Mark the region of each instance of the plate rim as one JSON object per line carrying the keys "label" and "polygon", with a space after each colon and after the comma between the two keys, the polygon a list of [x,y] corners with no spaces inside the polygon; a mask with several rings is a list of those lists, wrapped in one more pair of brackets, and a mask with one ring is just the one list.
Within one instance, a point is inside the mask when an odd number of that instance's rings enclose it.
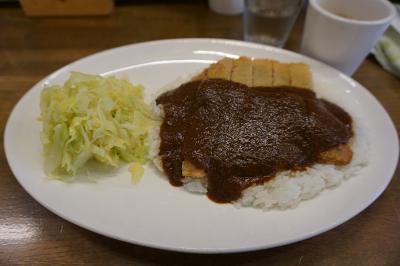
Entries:
{"label": "plate rim", "polygon": [[[384,107],[374,95],[366,88],[357,81],[349,77],[338,70],[322,62],[296,52],[266,45],[237,40],[214,38],[178,38],[174,39],[166,39],[128,44],[100,51],[78,59],[59,68],[44,77],[27,90],[14,106],[9,114],[4,131],[3,144],[6,159],[11,171],[18,183],[25,191],[30,196],[41,205],[54,214],[80,227],[98,234],[114,239],[137,245],[164,250],[179,252],[205,254],[230,253],[246,252],[267,249],[286,245],[298,242],[310,238],[328,231],[348,221],[358,215],[372,204],[385,191],[392,179],[396,170],[399,158],[399,137],[395,126],[391,117]],[[396,152],[397,156],[395,160],[397,161],[389,172],[391,172],[390,176],[375,192],[374,196],[369,199],[364,205],[351,215],[345,219],[339,222],[330,224],[322,229],[311,232],[304,232],[297,237],[286,240],[278,241],[273,244],[261,245],[249,245],[243,248],[196,248],[174,247],[138,241],[113,235],[105,231],[99,230],[89,225],[85,225],[73,218],[66,217],[60,212],[52,208],[45,202],[32,195],[29,190],[20,180],[15,173],[14,165],[10,162],[9,155],[9,145],[7,140],[10,138],[10,123],[15,115],[16,111],[30,93],[32,93],[34,88],[45,81],[57,76],[64,72],[70,66],[92,58],[119,50],[126,49],[136,49],[137,47],[170,43],[174,44],[185,43],[202,43],[216,43],[224,45],[268,50],[309,60],[314,64],[318,65],[340,74],[348,83],[352,83],[364,90],[365,92],[383,112],[389,122],[390,130],[394,132],[396,136],[395,141]]]}

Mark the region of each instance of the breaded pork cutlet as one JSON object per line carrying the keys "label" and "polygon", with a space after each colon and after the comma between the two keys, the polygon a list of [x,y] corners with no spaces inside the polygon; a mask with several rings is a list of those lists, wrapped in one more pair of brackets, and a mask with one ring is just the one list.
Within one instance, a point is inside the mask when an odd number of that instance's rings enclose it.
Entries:
{"label": "breaded pork cutlet", "polygon": [[[275,60],[261,59],[257,59],[253,60],[247,57],[241,57],[238,59],[225,58],[211,65],[191,80],[216,79],[222,79],[247,85],[249,87],[273,87],[288,86],[303,89],[313,90],[312,76],[308,65],[301,63],[281,63]],[[353,154],[352,150],[349,144],[344,144],[327,151],[323,152],[319,155],[318,162],[326,164],[345,165],[351,161]],[[207,175],[202,169],[198,169],[185,159],[182,164],[182,176],[189,177],[202,178]]]}

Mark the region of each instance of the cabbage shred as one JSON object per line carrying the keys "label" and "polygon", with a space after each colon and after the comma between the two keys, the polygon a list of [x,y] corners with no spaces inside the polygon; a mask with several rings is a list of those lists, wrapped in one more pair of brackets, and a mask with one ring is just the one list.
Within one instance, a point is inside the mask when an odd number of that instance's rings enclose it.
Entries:
{"label": "cabbage shred", "polygon": [[133,86],[129,81],[111,76],[103,77],[96,75],[90,75],[72,71],[70,77],[62,86],[56,85],[45,87],[41,94],[41,112],[40,119],[43,123],[41,137],[45,158],[45,173],[54,177],[71,176],[76,174],[89,160],[94,159],[106,165],[116,167],[120,164],[120,160],[143,164],[147,161],[148,147],[148,130],[157,123],[157,119],[143,100],[143,86]]}

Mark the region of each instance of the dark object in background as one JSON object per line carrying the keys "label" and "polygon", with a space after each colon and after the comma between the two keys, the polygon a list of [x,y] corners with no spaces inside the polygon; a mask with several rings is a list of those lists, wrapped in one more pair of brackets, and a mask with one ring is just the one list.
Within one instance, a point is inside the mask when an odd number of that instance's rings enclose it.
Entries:
{"label": "dark object in background", "polygon": [[19,0],[24,12],[28,16],[65,16],[88,15],[106,15],[111,14],[114,8],[114,4],[113,0]]}

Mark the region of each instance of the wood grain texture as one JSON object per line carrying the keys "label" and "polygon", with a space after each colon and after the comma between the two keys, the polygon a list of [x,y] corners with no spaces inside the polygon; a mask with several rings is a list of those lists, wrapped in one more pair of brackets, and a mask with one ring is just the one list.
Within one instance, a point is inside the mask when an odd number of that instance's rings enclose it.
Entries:
{"label": "wood grain texture", "polygon": [[[224,255],[203,255],[183,254],[152,249],[125,243],[104,237],[80,228],[52,214],[33,200],[19,185],[10,170],[5,159],[3,141],[0,147],[0,265],[35,264],[56,265],[60,264],[119,265],[324,265],[400,265],[400,172],[398,168],[388,188],[378,200],[362,213],[344,224],[326,233],[298,243],[268,250],[247,253]],[[26,91],[38,81],[53,71],[81,57],[109,48],[132,43],[159,39],[185,37],[213,37],[242,39],[241,16],[227,17],[211,13],[203,1],[162,4],[153,1],[150,5],[142,1],[138,4],[117,6],[113,15],[109,17],[49,18],[27,18],[19,8],[12,6],[0,7],[0,127],[2,135],[7,118],[13,107]],[[388,111],[400,131],[400,84],[398,79],[386,72],[371,58],[367,58],[353,77],[371,91]],[[296,23],[286,48],[297,51],[301,37],[302,19]]]}
{"label": "wood grain texture", "polygon": [[113,0],[87,0],[83,1],[79,0],[18,0],[21,6],[27,16],[61,16],[72,15],[76,16],[81,15],[103,15],[110,14],[113,10],[114,4]]}

